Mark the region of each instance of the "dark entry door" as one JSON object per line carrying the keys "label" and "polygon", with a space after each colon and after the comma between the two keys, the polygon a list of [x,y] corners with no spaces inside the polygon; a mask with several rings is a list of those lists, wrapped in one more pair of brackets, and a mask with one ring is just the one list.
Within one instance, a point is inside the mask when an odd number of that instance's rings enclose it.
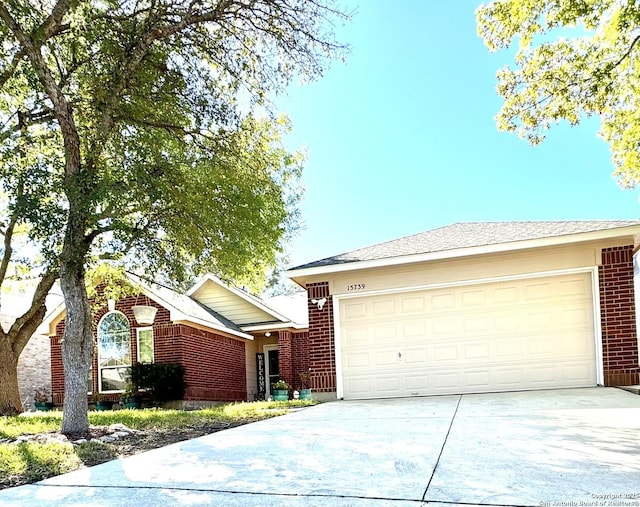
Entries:
{"label": "dark entry door", "polygon": [[279,362],[279,350],[267,350],[268,376],[268,389],[271,394],[271,385],[276,382],[280,379]]}

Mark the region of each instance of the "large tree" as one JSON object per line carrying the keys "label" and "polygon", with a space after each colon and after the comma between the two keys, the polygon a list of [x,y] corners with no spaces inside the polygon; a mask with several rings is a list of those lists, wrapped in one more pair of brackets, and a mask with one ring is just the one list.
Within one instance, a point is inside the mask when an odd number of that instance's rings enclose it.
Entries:
{"label": "large tree", "polygon": [[[25,290],[32,295],[31,302],[6,330],[0,326],[0,415],[12,415],[24,411],[19,390],[17,369],[20,356],[32,335],[45,316],[45,304],[48,293],[57,278],[57,266],[47,254],[48,241],[39,241],[40,233],[31,221],[34,216],[51,224],[52,228],[60,225],[50,213],[49,199],[52,192],[51,183],[38,158],[47,154],[47,145],[40,145],[37,150],[27,149],[27,143],[33,149],[33,143],[27,127],[30,119],[24,117],[20,109],[14,109],[13,123],[0,112],[4,128],[0,134],[0,213],[0,313],[6,315],[10,301],[18,291]],[[1,97],[3,111],[11,103],[8,97]],[[12,315],[17,309],[13,307],[9,311]]]}
{"label": "large tree", "polygon": [[7,140],[19,136],[26,130],[32,142],[24,144],[27,150],[46,143],[47,149],[42,157],[30,152],[45,175],[50,193],[49,221],[30,215],[35,236],[47,244],[46,252],[56,258],[67,311],[62,349],[65,378],[65,398],[62,431],[69,434],[88,430],[86,384],[93,344],[91,315],[85,287],[85,271],[89,257],[117,258],[158,275],[180,280],[194,272],[207,269],[237,280],[251,279],[272,265],[295,215],[296,181],[301,159],[283,148],[280,137],[289,125],[270,113],[269,95],[283,90],[292,77],[318,78],[329,59],[339,55],[343,48],[332,39],[331,22],[345,16],[331,6],[331,0],[244,0],[39,1],[15,0],[0,3],[0,105]]}
{"label": "large tree", "polygon": [[517,39],[519,43],[514,67],[505,67],[498,72],[498,92],[505,99],[497,118],[498,129],[516,132],[534,144],[541,143],[549,126],[562,120],[574,125],[585,117],[598,116],[601,121],[600,135],[610,146],[616,176],[623,187],[634,187],[640,180],[640,32],[640,4],[632,0],[497,0],[477,8],[478,33],[491,51],[511,46]]}

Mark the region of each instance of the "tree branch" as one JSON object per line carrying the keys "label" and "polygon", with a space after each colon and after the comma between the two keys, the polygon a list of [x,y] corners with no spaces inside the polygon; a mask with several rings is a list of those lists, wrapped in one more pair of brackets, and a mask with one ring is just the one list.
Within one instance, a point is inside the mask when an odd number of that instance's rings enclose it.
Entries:
{"label": "tree branch", "polygon": [[37,328],[42,322],[46,313],[46,298],[58,277],[58,270],[50,269],[45,272],[37,286],[29,309],[13,323],[7,334],[11,344],[15,357],[18,357]]}

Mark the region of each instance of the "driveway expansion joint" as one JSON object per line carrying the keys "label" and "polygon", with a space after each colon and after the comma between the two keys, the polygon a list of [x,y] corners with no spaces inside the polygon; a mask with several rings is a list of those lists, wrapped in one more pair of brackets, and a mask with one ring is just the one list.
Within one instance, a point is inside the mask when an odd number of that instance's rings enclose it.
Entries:
{"label": "driveway expansion joint", "polygon": [[426,496],[439,464],[442,455],[448,439],[450,432],[458,411],[462,397],[462,395],[458,395],[458,398],[455,409],[451,418],[448,429],[443,442],[435,464],[427,485],[423,494],[422,499],[423,502],[427,501]]}

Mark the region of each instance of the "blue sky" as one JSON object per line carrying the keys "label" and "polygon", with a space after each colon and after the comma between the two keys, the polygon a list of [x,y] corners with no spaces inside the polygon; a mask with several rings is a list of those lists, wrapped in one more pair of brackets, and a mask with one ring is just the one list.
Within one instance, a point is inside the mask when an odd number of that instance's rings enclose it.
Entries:
{"label": "blue sky", "polygon": [[513,51],[490,54],[476,34],[474,11],[480,2],[467,0],[344,0],[347,10],[357,9],[351,22],[337,30],[339,40],[352,45],[346,64],[335,62],[320,81],[302,86],[291,85],[288,96],[277,98],[278,108],[292,119],[293,131],[286,141],[291,148],[305,147],[309,154],[302,182],[306,191],[301,207],[304,228],[290,244],[291,266],[460,221],[619,219],[637,219],[640,215],[637,190],[621,190],[615,182],[608,146],[596,136],[599,123],[593,118],[572,129],[566,123],[554,127],[543,144],[533,148],[514,134],[497,132],[494,118],[502,102],[495,90],[497,69],[513,61]]}

